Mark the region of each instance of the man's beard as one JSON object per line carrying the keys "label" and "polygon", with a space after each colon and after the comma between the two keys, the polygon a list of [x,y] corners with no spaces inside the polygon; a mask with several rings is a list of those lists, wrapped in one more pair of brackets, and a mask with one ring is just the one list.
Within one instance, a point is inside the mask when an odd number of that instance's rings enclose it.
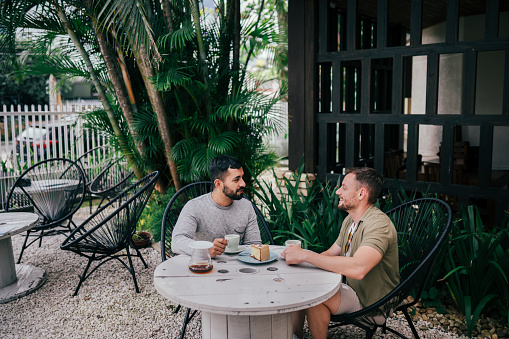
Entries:
{"label": "man's beard", "polygon": [[350,202],[352,201],[343,200],[342,202],[341,200],[339,204],[338,202],[338,209],[344,211],[352,210],[355,206]]}
{"label": "man's beard", "polygon": [[[235,192],[232,190],[231,190],[225,186],[223,189],[223,194],[229,198],[233,200],[238,200],[242,199],[243,195],[243,189],[239,189]],[[242,192],[239,196],[238,192]]]}

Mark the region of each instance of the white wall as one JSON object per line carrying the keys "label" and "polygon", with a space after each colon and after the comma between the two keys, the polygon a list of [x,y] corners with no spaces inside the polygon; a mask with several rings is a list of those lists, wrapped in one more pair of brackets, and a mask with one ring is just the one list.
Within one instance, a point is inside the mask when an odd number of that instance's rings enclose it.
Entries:
{"label": "white wall", "polygon": [[[501,50],[478,53],[476,93],[475,104],[475,114],[480,115],[502,115],[504,66],[505,55]],[[438,114],[459,114],[461,110],[463,56],[459,54],[441,55],[439,72]],[[411,114],[424,114],[426,98],[426,56],[413,57]],[[509,127],[496,127],[494,132],[493,159],[492,165],[493,169],[509,169],[509,157],[506,152],[509,147]],[[435,126],[425,125],[420,127],[419,152],[425,158],[436,156],[442,137],[442,126]],[[459,41],[483,40],[485,23],[484,15],[473,16],[460,18]],[[422,41],[427,44],[444,42],[445,32],[445,22],[423,30]],[[463,126],[463,140],[470,142],[471,146],[479,146],[479,126]],[[509,12],[503,12],[500,18],[500,37],[509,37]]]}

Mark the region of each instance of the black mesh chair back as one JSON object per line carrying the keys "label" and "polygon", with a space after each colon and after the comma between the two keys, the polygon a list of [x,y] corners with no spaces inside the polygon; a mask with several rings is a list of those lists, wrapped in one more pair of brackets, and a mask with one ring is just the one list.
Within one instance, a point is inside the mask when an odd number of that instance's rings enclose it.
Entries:
{"label": "black mesh chair back", "polygon": [[[6,203],[6,212],[24,211],[36,213],[39,217],[39,224],[28,231],[18,260],[20,262],[25,249],[39,239],[39,247],[42,241],[42,237],[71,231],[71,225],[75,226],[71,218],[82,204],[85,193],[85,179],[82,169],[73,161],[61,158],[55,158],[42,161],[28,168],[15,182],[8,195]],[[28,241],[30,237],[36,237],[32,241]]]}
{"label": "black mesh chair back", "polygon": [[[210,181],[206,181],[189,184],[178,191],[169,202],[164,213],[161,230],[161,250],[162,262],[174,254],[171,251],[171,240],[173,228],[174,228],[178,219],[180,213],[186,203],[190,200],[204,194],[209,193],[213,190],[213,183]],[[256,214],[262,242],[266,244],[274,244],[272,237],[267,224],[262,214],[255,204],[251,202]],[[187,325],[196,313],[196,310],[191,313],[191,309],[188,308],[184,319],[180,339],[184,338]],[[175,314],[181,309],[180,304],[174,312]],[[249,200],[245,195],[245,199]]]}
{"label": "black mesh chair back", "polygon": [[88,198],[90,210],[90,214],[92,214],[92,195],[90,191],[90,186],[92,182],[107,166],[111,164],[112,159],[109,151],[110,147],[106,145],[107,146],[98,146],[91,149],[84,153],[76,159],[76,163],[81,167],[84,173],[86,185],[85,186],[85,199]]}
{"label": "black mesh chair back", "polygon": [[[402,311],[405,316],[415,338],[419,337],[407,309],[417,303],[431,271],[437,254],[448,235],[451,224],[452,214],[450,207],[443,201],[432,198],[422,198],[405,203],[387,212],[393,222],[398,234],[398,240],[400,283],[394,290],[377,302],[359,311],[347,314],[331,316],[332,327],[348,324],[353,324],[366,330],[366,338],[371,338],[379,326],[399,336],[404,337],[402,334],[386,326],[386,320],[393,312]],[[405,299],[412,293],[416,299],[411,303],[405,303]],[[378,320],[374,320],[376,315]]]}
{"label": "black mesh chair back", "polygon": [[125,157],[120,157],[120,158],[113,160],[108,164],[105,167],[91,182],[89,188],[91,194],[102,198],[97,208],[98,210],[104,201],[116,196],[132,183],[134,176],[134,172],[128,168],[128,166],[125,162]]}
{"label": "black mesh chair back", "polygon": [[[62,244],[61,249],[74,252],[88,259],[88,263],[76,289],[74,295],[77,295],[82,283],[98,268],[103,264],[113,259],[118,260],[132,275],[136,291],[139,292],[131,257],[139,256],[146,268],[147,266],[138,249],[134,247],[136,254],[131,254],[129,247],[132,242],[132,236],[136,229],[136,225],[152,193],[159,176],[159,172],[153,172],[132,185],[115,197],[86,220],[68,236]],[[92,270],[88,271],[93,261],[99,262]],[[129,265],[121,259],[127,256]],[[120,251],[126,250],[125,254]]]}
{"label": "black mesh chair back", "polygon": [[[163,218],[161,232],[161,251],[162,261],[165,261],[171,254],[171,238],[173,229],[178,219],[180,213],[185,204],[190,200],[206,193],[210,193],[213,189],[213,183],[209,181],[204,181],[190,184],[184,187],[175,194],[167,205]],[[275,244],[266,222],[261,212],[254,203],[251,202],[256,214],[261,237],[263,244]],[[245,195],[243,198],[249,200]]]}

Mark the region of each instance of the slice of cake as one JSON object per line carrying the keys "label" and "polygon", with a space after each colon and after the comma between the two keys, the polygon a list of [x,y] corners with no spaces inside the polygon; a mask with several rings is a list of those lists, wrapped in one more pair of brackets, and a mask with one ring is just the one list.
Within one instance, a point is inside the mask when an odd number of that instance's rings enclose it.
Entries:
{"label": "slice of cake", "polygon": [[251,257],[252,257],[257,260],[261,261],[265,261],[269,259],[270,257],[269,245],[256,244],[252,244],[254,245],[251,245]]}

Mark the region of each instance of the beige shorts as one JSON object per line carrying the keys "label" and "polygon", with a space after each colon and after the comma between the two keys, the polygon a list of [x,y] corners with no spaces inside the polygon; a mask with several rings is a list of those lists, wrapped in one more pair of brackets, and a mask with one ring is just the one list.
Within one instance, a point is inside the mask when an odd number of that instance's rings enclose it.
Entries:
{"label": "beige shorts", "polygon": [[[340,288],[341,294],[341,300],[340,305],[338,309],[333,315],[338,315],[342,314],[355,312],[361,310],[363,307],[359,300],[359,299],[355,291],[348,285],[343,283]],[[367,317],[372,320],[368,322],[371,327],[371,321],[373,321],[379,325],[385,324],[385,319],[383,315],[378,315],[373,317]]]}
{"label": "beige shorts", "polygon": [[348,285],[343,283],[340,288],[341,296],[341,300],[340,305],[338,309],[334,314],[336,315],[355,312],[363,308],[355,291]]}

